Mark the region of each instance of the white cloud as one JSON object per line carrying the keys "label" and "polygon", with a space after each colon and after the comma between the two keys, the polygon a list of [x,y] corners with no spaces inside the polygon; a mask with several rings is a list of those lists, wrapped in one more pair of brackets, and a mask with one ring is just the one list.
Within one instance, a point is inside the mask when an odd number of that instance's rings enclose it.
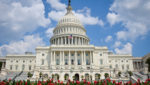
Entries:
{"label": "white cloud", "polygon": [[128,43],[124,45],[121,49],[117,48],[115,50],[116,53],[119,54],[132,54],[132,44],[130,43]]}
{"label": "white cloud", "polygon": [[[84,25],[97,25],[104,26],[104,22],[100,19],[97,17],[95,17],[91,16],[91,10],[89,8],[85,7],[84,8],[80,10],[74,11],[72,12],[76,15],[74,16],[77,16]],[[55,9],[57,10],[52,10],[48,15],[50,16],[48,17],[54,20],[57,21],[61,20],[59,19],[64,16],[66,12],[66,8],[62,7],[61,11],[60,9],[59,11],[58,9],[54,7],[54,9]],[[53,4],[48,1],[51,5]],[[59,0],[56,0],[57,3]],[[62,4],[63,3],[59,2],[60,3]],[[53,0],[49,0],[51,1]]]}
{"label": "white cloud", "polygon": [[110,35],[106,37],[105,42],[113,41],[112,40],[112,35],[111,37]]}
{"label": "white cloud", "polygon": [[65,10],[63,11],[59,11],[53,10],[48,14],[49,18],[50,18],[55,21],[59,21],[60,19],[61,18],[65,15],[66,11]]}
{"label": "white cloud", "polygon": [[54,27],[50,28],[45,32],[45,33],[48,38],[51,38],[53,34]]}
{"label": "white cloud", "polygon": [[35,52],[35,48],[38,46],[44,46],[45,44],[42,39],[43,38],[41,38],[37,35],[27,35],[29,36],[25,36],[23,39],[23,40],[18,41],[14,42],[9,42],[11,43],[0,46],[0,56],[5,56],[7,54],[24,54],[22,53],[29,51],[27,52],[31,51],[29,52]]}
{"label": "white cloud", "polygon": [[113,47],[115,48],[121,46],[123,44],[119,41],[116,41]]}
{"label": "white cloud", "polygon": [[41,0],[12,0],[1,0],[0,3],[0,29],[0,43],[10,41],[15,39],[16,40],[21,38],[28,32],[32,32],[38,28],[39,26],[46,27],[49,23],[50,25],[50,20],[46,18],[45,17],[44,13],[45,13],[44,9],[44,5]]}
{"label": "white cloud", "polygon": [[110,24],[112,25],[118,23],[116,22],[121,22],[122,24],[125,28],[126,29],[121,30],[118,32],[117,33],[117,37],[120,41],[121,39],[124,40],[128,40],[126,39],[133,41],[139,37],[141,37],[145,35],[149,32],[150,28],[150,23],[149,25],[150,16],[149,18],[150,13],[149,9],[150,5],[149,6],[150,1],[148,0],[115,0],[111,7],[110,8],[110,12],[107,14],[107,18]]}
{"label": "white cloud", "polygon": [[113,25],[117,23],[118,21],[119,23],[119,20],[117,14],[113,13],[108,13],[107,15],[107,19],[110,24]]}
{"label": "white cloud", "polygon": [[51,4],[51,7],[57,10],[64,10],[66,7],[67,6],[59,1],[61,0],[47,0],[47,2]]}
{"label": "white cloud", "polygon": [[83,24],[88,25],[97,25],[104,26],[104,24],[102,20],[97,17],[95,17],[91,16],[91,10],[89,8],[85,7],[81,10],[77,10],[77,12],[75,12],[75,15],[80,19]]}

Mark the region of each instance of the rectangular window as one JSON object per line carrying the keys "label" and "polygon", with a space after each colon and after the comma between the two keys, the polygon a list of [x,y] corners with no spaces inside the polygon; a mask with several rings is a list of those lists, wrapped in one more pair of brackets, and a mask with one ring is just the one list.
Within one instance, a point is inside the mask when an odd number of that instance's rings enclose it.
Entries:
{"label": "rectangular window", "polygon": [[129,65],[127,65],[127,69],[129,69]]}
{"label": "rectangular window", "polygon": [[72,56],[74,56],[73,52],[71,55]]}
{"label": "rectangular window", "polygon": [[86,65],[90,65],[89,59],[86,59]]}
{"label": "rectangular window", "polygon": [[110,69],[112,69],[112,65],[110,65]]}
{"label": "rectangular window", "polygon": [[65,65],[68,65],[68,59],[65,59]]}
{"label": "rectangular window", "polygon": [[10,70],[12,70],[12,65],[10,65]]}
{"label": "rectangular window", "polygon": [[44,59],[42,59],[42,61],[41,65],[44,65]]}
{"label": "rectangular window", "polygon": [[124,70],[124,65],[122,65],[122,70]]}
{"label": "rectangular window", "polygon": [[88,56],[88,53],[86,53],[86,56]]}
{"label": "rectangular window", "polygon": [[18,70],[18,65],[16,65],[16,70]]}
{"label": "rectangular window", "polygon": [[56,65],[59,65],[60,64],[59,59],[56,59]]}
{"label": "rectangular window", "polygon": [[79,56],[80,56],[79,52],[78,55]]}
{"label": "rectangular window", "polygon": [[104,64],[103,63],[103,59],[100,59],[100,65]]}
{"label": "rectangular window", "polygon": [[22,68],[23,71],[25,69],[25,65],[23,63]]}
{"label": "rectangular window", "polygon": [[65,52],[65,56],[68,56],[67,52],[66,54]]}
{"label": "rectangular window", "polygon": [[78,65],[81,65],[81,62],[79,58],[78,61]]}
{"label": "rectangular window", "polygon": [[72,65],[74,65],[74,59],[72,59],[71,62]]}
{"label": "rectangular window", "polygon": [[118,68],[118,64],[116,64],[116,68]]}
{"label": "rectangular window", "polygon": [[29,70],[31,70],[31,64],[29,67]]}

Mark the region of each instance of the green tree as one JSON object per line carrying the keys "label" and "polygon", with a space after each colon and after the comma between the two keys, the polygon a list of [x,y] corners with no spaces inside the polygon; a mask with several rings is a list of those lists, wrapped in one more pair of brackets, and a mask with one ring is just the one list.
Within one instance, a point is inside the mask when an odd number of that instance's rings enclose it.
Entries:
{"label": "green tree", "polygon": [[29,79],[30,78],[34,75],[33,74],[32,75],[29,71],[27,75]]}
{"label": "green tree", "polygon": [[83,81],[84,77],[84,76],[82,75],[81,77]]}
{"label": "green tree", "polygon": [[98,74],[98,79],[100,79],[101,75],[102,74]]}
{"label": "green tree", "polygon": [[146,64],[148,64],[148,72],[150,72],[150,57],[146,60]]}
{"label": "green tree", "polygon": [[72,76],[73,80],[75,80],[75,76]]}
{"label": "green tree", "polygon": [[107,73],[104,74],[105,78],[105,79],[109,77],[109,74]]}
{"label": "green tree", "polygon": [[41,73],[43,72],[40,72],[39,77],[41,78],[43,74]]}
{"label": "green tree", "polygon": [[118,72],[118,76],[121,77],[121,72]]}
{"label": "green tree", "polygon": [[0,72],[2,67],[2,62],[0,62]]}
{"label": "green tree", "polygon": [[52,74],[52,78],[53,80],[55,75],[53,74]]}
{"label": "green tree", "polygon": [[131,76],[134,74],[130,71],[128,71],[128,73],[130,77],[130,82],[131,80]]}

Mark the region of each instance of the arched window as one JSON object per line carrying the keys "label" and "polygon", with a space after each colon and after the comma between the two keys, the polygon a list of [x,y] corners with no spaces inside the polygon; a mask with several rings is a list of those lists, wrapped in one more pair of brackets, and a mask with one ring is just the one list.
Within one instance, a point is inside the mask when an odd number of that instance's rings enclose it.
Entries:
{"label": "arched window", "polygon": [[100,59],[100,65],[104,64],[103,63],[103,59]]}
{"label": "arched window", "polygon": [[23,71],[25,69],[25,65],[23,63],[22,68]]}
{"label": "arched window", "polygon": [[124,70],[124,65],[122,65],[122,70]]}
{"label": "arched window", "polygon": [[12,70],[12,65],[10,65],[10,70]]}
{"label": "arched window", "polygon": [[16,70],[18,70],[18,65],[16,65]]}
{"label": "arched window", "polygon": [[31,70],[31,65],[29,65],[29,70]]}
{"label": "arched window", "polygon": [[42,59],[42,61],[41,65],[44,65],[44,59]]}

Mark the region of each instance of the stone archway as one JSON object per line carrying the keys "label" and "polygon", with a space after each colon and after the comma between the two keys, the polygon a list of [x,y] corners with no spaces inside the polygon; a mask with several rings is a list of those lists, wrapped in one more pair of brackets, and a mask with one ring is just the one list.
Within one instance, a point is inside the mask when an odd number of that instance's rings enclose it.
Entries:
{"label": "stone archway", "polygon": [[89,81],[89,74],[87,74],[89,73],[85,74],[85,80],[88,81]]}
{"label": "stone archway", "polygon": [[55,80],[59,80],[59,75],[57,74],[55,74]]}
{"label": "stone archway", "polygon": [[95,80],[97,80],[97,82],[100,78],[100,74],[96,73],[95,76]]}
{"label": "stone archway", "polygon": [[78,81],[79,81],[79,74],[77,74],[79,73],[75,74],[75,80]]}
{"label": "stone archway", "polygon": [[69,78],[69,74],[65,74],[64,76],[64,80],[68,80]]}

